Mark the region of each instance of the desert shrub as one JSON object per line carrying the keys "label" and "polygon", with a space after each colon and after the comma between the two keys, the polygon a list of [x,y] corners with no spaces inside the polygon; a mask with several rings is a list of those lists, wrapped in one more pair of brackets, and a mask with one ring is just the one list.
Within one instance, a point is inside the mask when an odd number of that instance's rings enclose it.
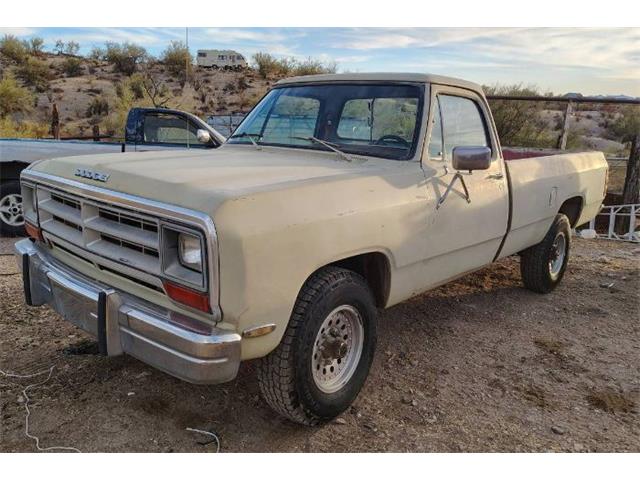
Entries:
{"label": "desert shrub", "polygon": [[20,40],[13,35],[6,34],[0,41],[0,54],[10,60],[18,64],[21,64],[25,62],[29,56],[29,49],[28,43]]}
{"label": "desert shrub", "polygon": [[64,53],[65,46],[65,42],[59,39],[57,41],[56,39],[55,45],[53,51],[58,55],[62,55],[60,54]]}
{"label": "desert shrub", "polygon": [[[541,112],[545,107],[544,103],[507,100],[490,100],[490,105],[497,131],[502,144],[508,146],[548,148],[555,147],[558,135],[554,134],[541,116]],[[488,95],[531,96],[541,94],[535,86],[525,87],[521,85],[495,85],[493,86],[484,86],[484,91]],[[558,120],[561,124],[563,120]]]}
{"label": "desert shrub", "polygon": [[608,138],[617,140],[623,143],[631,143],[640,130],[640,107],[631,105],[625,106],[620,109],[621,115],[619,115],[608,125],[607,134]]}
{"label": "desert shrub", "polygon": [[132,75],[128,84],[128,86],[132,93],[135,100],[139,100],[144,98],[145,92],[145,79],[143,75],[137,73]]}
{"label": "desert shrub", "polygon": [[318,60],[313,59],[310,57],[305,60],[301,62],[297,62],[294,67],[292,73],[299,76],[320,74],[329,73],[336,73],[337,67],[335,62],[324,63]]}
{"label": "desert shrub", "polygon": [[64,53],[68,55],[76,56],[78,54],[80,47],[79,43],[78,43],[74,41],[70,41],[68,42],[67,42],[64,49]]}
{"label": "desert shrub", "polygon": [[17,72],[19,77],[26,83],[36,88],[37,92],[43,92],[47,89],[49,80],[51,76],[51,74],[47,63],[34,57],[29,57],[23,64],[19,66]]}
{"label": "desert shrub", "polygon": [[105,49],[99,47],[93,46],[88,56],[88,58],[93,59],[91,60],[99,61],[104,60],[106,53]]}
{"label": "desert shrub", "polygon": [[29,46],[28,48],[31,55],[39,56],[43,54],[44,44],[44,40],[40,37],[34,37],[29,40]]}
{"label": "desert shrub", "polygon": [[28,121],[23,121],[17,122],[9,118],[0,119],[0,137],[11,138],[42,138],[48,136],[49,131],[49,127],[47,124]]}
{"label": "desert shrub", "polygon": [[0,81],[0,119],[12,114],[17,113],[23,113],[31,110],[35,98],[29,90],[19,85],[11,74],[5,74]]}
{"label": "desert shrub", "polygon": [[260,76],[264,79],[277,76],[285,76],[289,74],[292,67],[290,59],[278,59],[270,54],[262,52],[258,52],[253,57],[253,61]]}
{"label": "desert shrub", "polygon": [[109,103],[105,98],[101,97],[97,97],[92,100],[87,109],[86,114],[87,117],[102,116],[107,116],[109,113]]}
{"label": "desert shrub", "polygon": [[185,75],[185,71],[191,72],[192,68],[191,66],[193,59],[188,49],[184,43],[180,41],[172,41],[169,46],[165,49],[160,58],[162,63],[165,65],[170,74],[176,77],[180,77]]}
{"label": "desert shrub", "polygon": [[262,52],[259,52],[253,56],[254,67],[262,78],[278,78],[293,75],[308,75],[326,73],[335,73],[337,69],[335,62],[329,62],[325,63],[310,57],[303,61],[299,61],[294,58],[277,58],[270,54]]}
{"label": "desert shrub", "polygon": [[66,76],[71,77],[75,77],[81,75],[83,71],[82,63],[81,60],[75,57],[67,57],[62,64],[62,70]]}
{"label": "desert shrub", "polygon": [[143,62],[147,56],[146,50],[143,47],[127,42],[121,44],[114,42],[107,42],[106,47],[105,60],[112,64],[114,67],[115,71],[131,76],[137,69],[139,64]]}

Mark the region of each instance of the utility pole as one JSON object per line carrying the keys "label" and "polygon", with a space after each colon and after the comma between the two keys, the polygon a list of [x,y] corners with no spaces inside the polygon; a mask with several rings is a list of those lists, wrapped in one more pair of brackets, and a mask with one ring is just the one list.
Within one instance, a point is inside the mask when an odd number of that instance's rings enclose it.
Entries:
{"label": "utility pole", "polygon": [[188,27],[185,28],[186,46],[187,54],[185,58],[185,84],[186,86],[188,82],[189,64],[190,60],[189,43]]}

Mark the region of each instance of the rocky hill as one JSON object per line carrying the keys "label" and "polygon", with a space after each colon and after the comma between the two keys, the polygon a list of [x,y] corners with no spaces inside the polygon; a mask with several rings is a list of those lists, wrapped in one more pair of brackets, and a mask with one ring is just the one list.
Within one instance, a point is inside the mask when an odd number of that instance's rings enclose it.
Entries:
{"label": "rocky hill", "polygon": [[[247,111],[267,90],[274,80],[263,79],[253,68],[237,71],[208,70],[192,67],[185,78],[184,72],[172,73],[169,68],[157,61],[147,63],[132,75],[121,74],[110,62],[73,56],[42,53],[33,63],[32,73],[28,68],[0,58],[0,76],[13,78],[18,85],[31,91],[33,104],[29,108],[11,115],[18,125],[26,123],[35,126],[30,130],[41,136],[48,136],[54,103],[59,113],[62,136],[89,135],[94,125],[98,125],[102,134],[121,135],[125,114],[132,106],[159,106],[187,110],[205,119],[210,114],[228,114]],[[21,136],[17,130],[15,136]]]}

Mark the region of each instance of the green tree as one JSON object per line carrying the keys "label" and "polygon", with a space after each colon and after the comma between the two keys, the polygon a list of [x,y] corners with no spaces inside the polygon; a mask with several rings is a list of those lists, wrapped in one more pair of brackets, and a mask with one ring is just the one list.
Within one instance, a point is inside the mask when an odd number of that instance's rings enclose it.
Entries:
{"label": "green tree", "polygon": [[180,41],[172,41],[169,46],[165,49],[160,58],[162,63],[166,66],[168,71],[173,75],[177,77],[185,77],[185,72],[189,73],[191,72],[193,59],[186,45]]}
{"label": "green tree", "polygon": [[121,44],[114,42],[106,42],[106,48],[105,59],[114,66],[115,71],[131,76],[134,72],[135,73],[138,67],[147,57],[147,52],[143,47],[127,42]]}
{"label": "green tree", "polygon": [[64,53],[65,45],[64,41],[63,41],[59,39],[55,41],[54,52],[58,55],[62,55],[60,54]]}
{"label": "green tree", "polygon": [[29,44],[29,50],[32,55],[38,56],[42,55],[44,47],[44,40],[40,37],[34,37],[30,39]]}
{"label": "green tree", "polygon": [[74,41],[68,41],[64,49],[64,53],[68,55],[76,56],[78,54],[80,47],[79,43],[78,43]]}

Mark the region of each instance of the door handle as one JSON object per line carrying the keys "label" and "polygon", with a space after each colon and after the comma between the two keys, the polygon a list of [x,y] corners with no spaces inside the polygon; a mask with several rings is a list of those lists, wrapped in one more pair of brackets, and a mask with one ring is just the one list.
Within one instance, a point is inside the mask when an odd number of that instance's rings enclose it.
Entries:
{"label": "door handle", "polygon": [[503,173],[499,172],[500,173],[491,174],[486,177],[488,179],[492,179],[499,180],[504,178],[504,177]]}

